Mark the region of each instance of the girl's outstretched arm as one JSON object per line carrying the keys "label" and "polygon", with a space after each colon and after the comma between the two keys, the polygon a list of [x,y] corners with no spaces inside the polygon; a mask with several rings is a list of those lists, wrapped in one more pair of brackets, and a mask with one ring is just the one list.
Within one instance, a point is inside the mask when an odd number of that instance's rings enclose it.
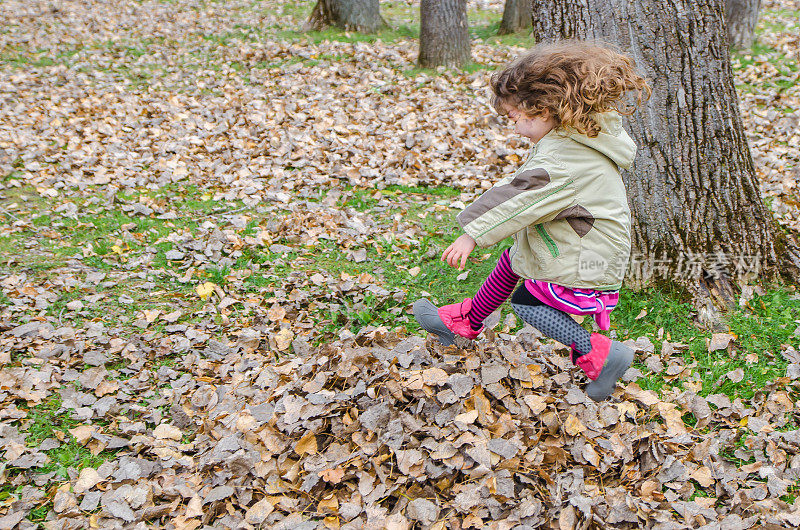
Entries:
{"label": "girl's outstretched arm", "polygon": [[560,212],[574,205],[575,194],[573,174],[564,167],[562,162],[545,153],[541,153],[530,160],[512,176],[506,177],[484,193],[457,216],[457,221],[467,234],[481,247],[487,247],[495,244],[523,229],[528,226],[553,220]]}
{"label": "girl's outstretched arm", "polygon": [[[469,255],[474,249],[477,246],[475,240],[468,234],[464,234],[458,237],[443,253],[441,260],[446,262],[453,267],[457,267],[460,271],[465,268],[466,261]],[[458,264],[460,260],[460,265]]]}

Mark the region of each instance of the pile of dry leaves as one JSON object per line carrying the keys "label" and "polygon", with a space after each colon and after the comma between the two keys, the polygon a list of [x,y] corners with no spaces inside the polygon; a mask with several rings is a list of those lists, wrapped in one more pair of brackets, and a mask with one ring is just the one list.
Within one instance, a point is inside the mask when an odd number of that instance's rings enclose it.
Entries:
{"label": "pile of dry leaves", "polygon": [[[20,366],[0,371],[4,396],[32,404],[52,392],[59,392],[64,407],[83,423],[68,431],[95,454],[116,449],[116,457],[95,468],[76,470],[54,491],[52,528],[144,528],[155,523],[166,528],[412,528],[586,528],[595,523],[624,528],[781,528],[800,524],[800,505],[780,501],[799,476],[800,431],[780,429],[796,409],[787,392],[796,392],[800,373],[800,354],[791,348],[783,353],[791,361],[786,377],[763,389],[747,404],[718,393],[704,398],[690,390],[661,396],[627,381],[608,402],[594,403],[582,391],[585,381],[564,354],[527,327],[514,336],[499,332],[463,348],[438,346],[419,337],[401,338],[376,328],[317,349],[297,342],[298,356],[275,361],[256,333],[229,344],[195,336],[173,367],[141,369],[148,358],[159,353],[138,342],[110,339],[102,332],[84,335],[39,322],[12,328],[3,338],[3,350],[35,353]],[[48,461],[42,450],[59,446],[56,438],[30,448],[10,421],[25,414],[14,406],[4,408],[1,436],[7,467],[31,469]],[[48,493],[37,488],[51,477],[22,473],[5,480],[22,488],[0,523],[9,528],[21,520]],[[680,345],[666,343],[660,355],[646,338],[634,344],[657,372]],[[106,364],[118,355],[133,361],[122,380]],[[685,387],[692,388],[689,368],[672,362],[664,377],[686,378]],[[77,347],[91,369],[79,372],[66,361]]]}

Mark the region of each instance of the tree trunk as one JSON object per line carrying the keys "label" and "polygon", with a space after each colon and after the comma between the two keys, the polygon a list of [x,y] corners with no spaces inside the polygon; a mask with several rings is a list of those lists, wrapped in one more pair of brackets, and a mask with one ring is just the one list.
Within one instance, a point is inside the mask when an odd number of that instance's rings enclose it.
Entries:
{"label": "tree trunk", "polygon": [[503,17],[497,33],[501,35],[515,33],[530,28],[532,24],[532,0],[506,0],[504,8]]}
{"label": "tree trunk", "polygon": [[761,0],[725,0],[725,16],[728,39],[728,44],[736,48],[748,48],[752,45],[754,38],[754,33],[757,22],[761,4]]}
{"label": "tree trunk", "polygon": [[800,254],[795,239],[781,230],[764,204],[740,117],[724,29],[722,0],[676,0],[668,3],[657,0],[594,0],[589,7],[587,0],[540,0],[534,4],[533,24],[536,41],[573,37],[598,38],[616,45],[632,57],[653,88],[653,95],[645,107],[625,119],[625,124],[640,149],[633,169],[623,172],[633,218],[633,254],[627,278],[628,285],[640,286],[655,281],[677,282],[692,292],[705,324],[714,321],[714,308],[731,302],[737,282],[759,274],[773,277],[779,273],[797,279]]}
{"label": "tree trunk", "polygon": [[460,67],[471,61],[470,44],[468,29],[466,4],[466,0],[421,0],[420,7],[421,20],[420,37],[420,48],[418,62],[421,67],[434,67],[439,66]]}
{"label": "tree trunk", "polygon": [[305,30],[313,30],[318,31],[329,26],[335,26],[350,31],[356,31],[366,33],[372,33],[378,31],[385,23],[379,14],[379,0],[318,0],[309,18],[304,27]]}

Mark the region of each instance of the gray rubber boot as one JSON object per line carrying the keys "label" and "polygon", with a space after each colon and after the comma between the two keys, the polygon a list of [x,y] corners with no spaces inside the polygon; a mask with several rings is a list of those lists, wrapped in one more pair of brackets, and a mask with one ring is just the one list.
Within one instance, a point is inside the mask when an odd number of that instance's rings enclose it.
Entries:
{"label": "gray rubber boot", "polygon": [[438,313],[438,307],[427,299],[420,299],[415,302],[412,307],[415,318],[421,327],[428,332],[434,334],[444,346],[455,344],[455,334],[446,327]]}
{"label": "gray rubber boot", "polygon": [[612,341],[609,350],[608,356],[598,377],[587,385],[586,392],[589,397],[595,401],[603,401],[611,395],[615,387],[617,382],[622,376],[632,363],[634,355],[634,350],[616,341]]}

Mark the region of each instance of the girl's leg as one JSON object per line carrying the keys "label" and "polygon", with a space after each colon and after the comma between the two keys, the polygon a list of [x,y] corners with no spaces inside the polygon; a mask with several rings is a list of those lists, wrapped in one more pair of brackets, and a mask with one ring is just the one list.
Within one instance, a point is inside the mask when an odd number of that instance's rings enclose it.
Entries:
{"label": "girl's leg", "polygon": [[511,296],[520,278],[511,268],[509,251],[507,248],[501,256],[495,268],[474,296],[469,314],[470,327],[476,331],[482,328],[484,320]]}
{"label": "girl's leg", "polygon": [[505,250],[501,256],[496,267],[478,291],[474,299],[467,298],[462,302],[438,307],[426,299],[417,300],[413,306],[413,312],[417,321],[423,329],[437,336],[440,341],[445,345],[453,344],[457,335],[470,339],[474,339],[479,335],[483,325],[483,320],[494,311],[510,296],[520,278],[512,270],[510,264],[509,250]]}
{"label": "girl's leg", "polygon": [[601,401],[610,396],[620,378],[632,363],[634,353],[632,349],[599,333],[589,333],[566,313],[542,303],[531,294],[524,284],[514,294],[511,301],[512,308],[524,320],[541,331],[545,335],[572,347],[572,361],[583,370],[591,381],[586,388],[587,396],[596,401]]}
{"label": "girl's leg", "polygon": [[526,286],[522,285],[513,295],[511,301],[512,307],[523,320],[539,330],[544,335],[572,348],[574,364],[581,355],[588,354],[592,347],[591,342],[591,334],[574,320],[571,316],[564,312],[544,304],[530,293]]}

